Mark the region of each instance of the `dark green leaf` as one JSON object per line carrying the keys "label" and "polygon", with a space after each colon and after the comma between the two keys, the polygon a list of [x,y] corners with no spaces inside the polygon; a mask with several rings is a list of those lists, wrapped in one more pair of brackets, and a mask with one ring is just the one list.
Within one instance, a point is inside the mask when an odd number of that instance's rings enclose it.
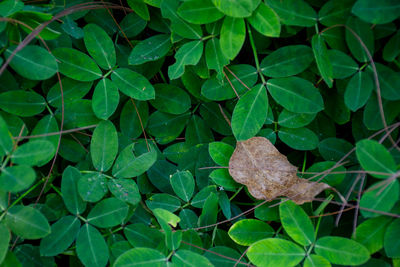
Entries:
{"label": "dark green leaf", "polygon": [[135,248],[130,250],[129,250],[118,257],[115,262],[113,266],[118,267],[131,267],[135,266],[146,267],[167,267],[167,260],[164,255],[160,252],[152,248]]}
{"label": "dark green leaf", "polygon": [[34,170],[30,167],[26,165],[16,165],[18,166],[13,166],[2,169],[0,176],[0,186],[1,190],[3,190],[14,193],[17,193],[26,189],[32,185],[36,178],[36,174]]}
{"label": "dark green leaf", "polygon": [[92,100],[92,105],[93,111],[98,118],[106,120],[114,113],[117,108],[119,101],[119,94],[117,86],[109,79],[103,78],[105,79],[100,80],[96,86],[93,93]]}
{"label": "dark green leaf", "polygon": [[107,228],[115,226],[122,223],[127,215],[128,211],[128,205],[122,201],[118,199],[114,198],[107,198],[97,203],[89,213],[86,221],[98,227],[103,228]]}
{"label": "dark green leaf", "polygon": [[179,87],[167,84],[160,83],[154,85],[156,98],[150,102],[154,107],[160,111],[172,114],[181,114],[185,112],[190,108],[191,104],[190,96],[183,90]]}
{"label": "dark green leaf", "polygon": [[386,253],[388,257],[394,258],[398,258],[400,255],[400,249],[399,238],[396,238],[399,236],[400,230],[400,219],[396,219],[389,225],[386,231],[384,238],[384,248]]}
{"label": "dark green leaf", "polygon": [[29,91],[17,90],[9,91],[0,94],[0,107],[5,111],[18,116],[24,117],[28,117],[39,114],[45,109],[46,103],[44,98],[40,95],[34,92]]}
{"label": "dark green leaf", "polygon": [[109,257],[109,252],[108,247],[103,237],[99,231],[95,228],[89,224],[84,224],[80,230],[79,234],[76,241],[76,249],[77,255],[81,262],[86,266],[96,266],[103,267],[107,264]]}
{"label": "dark green leaf", "polygon": [[94,173],[89,173],[82,176],[78,181],[77,187],[79,194],[84,201],[93,202],[97,202],[102,199],[107,192],[108,192],[106,184],[107,180],[103,173],[96,172],[92,172]]}
{"label": "dark green leaf", "polygon": [[88,52],[100,67],[104,69],[111,69],[116,63],[116,54],[114,45],[112,40],[104,30],[100,27],[95,24],[87,24],[84,28],[84,42]]}
{"label": "dark green leaf", "polygon": [[354,5],[352,9],[352,13],[364,20],[370,23],[375,24],[382,24],[390,22],[394,20],[400,16],[400,5],[398,1],[394,0],[372,1],[374,0],[358,0]]}
{"label": "dark green leaf", "polygon": [[179,7],[177,13],[181,17],[185,20],[190,23],[197,24],[205,24],[213,22],[218,20],[225,15],[219,11],[212,3],[211,0],[207,0],[199,1],[194,0],[188,1],[182,3]]}
{"label": "dark green leaf", "polygon": [[333,70],[331,62],[329,58],[328,51],[323,36],[319,34],[317,34],[313,36],[312,41],[312,47],[315,59],[320,73],[323,79],[330,89],[332,87],[333,83]]}
{"label": "dark green leaf", "polygon": [[118,199],[133,205],[137,205],[140,202],[141,198],[140,193],[138,187],[134,181],[130,179],[109,179],[107,183],[109,189],[112,194]]}
{"label": "dark green leaf", "polygon": [[176,79],[180,77],[184,74],[186,64],[187,65],[196,65],[199,61],[202,55],[203,51],[203,42],[199,41],[192,41],[185,44],[179,48],[175,55],[176,62],[168,68],[168,75],[171,80]]}
{"label": "dark green leaf", "polygon": [[174,174],[173,174],[171,178],[170,177],[172,187],[177,196],[179,197],[186,202],[190,202],[189,201],[193,195],[195,186],[195,184],[193,176],[189,171],[181,171]]}
{"label": "dark green leaf", "polygon": [[167,54],[171,47],[171,39],[170,35],[166,34],[159,34],[161,35],[156,35],[142,41],[136,45],[130,54],[128,60],[129,64],[134,65],[139,65],[150,61],[154,61],[159,59],[163,57]]}
{"label": "dark green leaf", "polygon": [[55,148],[50,141],[42,140],[33,140],[29,142],[22,145],[18,147],[11,157],[13,162],[17,164],[22,164],[30,166],[42,166],[49,162],[53,157],[55,153]]}
{"label": "dark green leaf", "polygon": [[104,172],[110,169],[118,152],[118,138],[116,129],[112,122],[108,121],[101,121],[96,128],[93,133],[90,146],[90,151],[93,164],[96,169],[101,172]]}
{"label": "dark green leaf", "polygon": [[297,129],[289,128],[281,128],[278,133],[279,138],[285,143],[289,146],[295,149],[300,150],[310,150],[315,149],[318,145],[319,141],[317,135],[312,131],[307,128],[295,128]]}
{"label": "dark green leaf", "polygon": [[194,252],[188,250],[180,249],[173,255],[172,260],[172,264],[173,262],[176,266],[189,267],[198,267],[196,266],[203,267],[209,267],[214,266],[207,258],[201,255]]}
{"label": "dark green leaf", "polygon": [[373,90],[374,86],[373,80],[369,74],[363,71],[359,71],[350,79],[347,85],[344,96],[344,101],[346,105],[350,110],[355,111],[360,108],[364,106],[368,100]]}
{"label": "dark green leaf", "polygon": [[120,68],[112,73],[111,77],[113,81],[120,91],[126,95],[135,99],[140,100],[149,100],[155,98],[155,92],[154,88],[144,76],[129,69],[124,68]]}
{"label": "dark green leaf", "polygon": [[283,23],[287,25],[302,26],[308,27],[313,26],[317,21],[317,15],[315,11],[309,4],[302,0],[288,0],[284,1],[276,0],[267,0],[266,3],[268,5],[277,13]]}
{"label": "dark green leaf", "polygon": [[64,203],[69,212],[73,214],[80,214],[84,212],[86,208],[86,203],[83,201],[78,192],[77,185],[78,181],[81,177],[80,171],[70,165],[64,171],[62,177],[61,186],[61,190]]}

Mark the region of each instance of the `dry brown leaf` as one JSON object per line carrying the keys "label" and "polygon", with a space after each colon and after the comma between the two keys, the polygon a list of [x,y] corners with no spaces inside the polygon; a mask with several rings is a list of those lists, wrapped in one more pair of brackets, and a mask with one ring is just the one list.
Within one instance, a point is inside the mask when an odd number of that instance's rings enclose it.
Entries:
{"label": "dry brown leaf", "polygon": [[297,175],[297,168],[290,163],[284,155],[280,153],[268,139],[263,137],[254,137],[245,141],[238,142],[229,163],[229,173],[236,182],[246,185],[251,195],[257,199],[273,199],[279,196],[287,196],[298,204],[312,201],[315,195],[330,187],[329,185],[322,183],[310,182],[304,179],[300,179]]}

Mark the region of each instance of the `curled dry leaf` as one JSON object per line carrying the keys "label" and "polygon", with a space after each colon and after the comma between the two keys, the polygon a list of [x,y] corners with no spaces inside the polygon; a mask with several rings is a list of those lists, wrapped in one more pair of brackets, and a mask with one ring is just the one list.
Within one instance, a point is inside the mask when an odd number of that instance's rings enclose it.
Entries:
{"label": "curled dry leaf", "polygon": [[324,183],[311,182],[304,179],[300,179],[297,175],[297,168],[291,164],[283,154],[281,154],[269,140],[263,137],[254,137],[245,141],[238,142],[229,163],[229,172],[233,179],[239,183],[246,185],[251,195],[257,199],[267,199],[271,200],[279,196],[287,196],[299,205],[305,202],[309,202],[318,194],[330,186]]}

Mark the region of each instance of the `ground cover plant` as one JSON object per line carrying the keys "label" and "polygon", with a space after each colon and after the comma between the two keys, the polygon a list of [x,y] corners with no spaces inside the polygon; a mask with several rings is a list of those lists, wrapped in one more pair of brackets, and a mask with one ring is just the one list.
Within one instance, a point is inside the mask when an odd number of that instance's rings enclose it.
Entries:
{"label": "ground cover plant", "polygon": [[39,1],[2,0],[0,8],[0,266],[152,266],[400,266],[399,138],[400,90],[400,3],[395,0],[211,0]]}

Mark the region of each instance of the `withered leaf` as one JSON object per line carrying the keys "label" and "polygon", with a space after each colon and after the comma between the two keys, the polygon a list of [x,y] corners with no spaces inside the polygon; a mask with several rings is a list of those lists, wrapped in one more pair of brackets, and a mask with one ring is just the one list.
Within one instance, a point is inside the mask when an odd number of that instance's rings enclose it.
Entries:
{"label": "withered leaf", "polygon": [[263,137],[254,137],[245,141],[238,142],[229,162],[229,173],[236,182],[246,185],[251,195],[257,199],[267,199],[272,200],[279,196],[286,196],[298,204],[302,204],[305,202],[309,202],[318,194],[330,186],[324,183],[311,182],[304,179],[300,179],[297,175],[297,168],[290,163],[284,155],[280,153],[268,139]]}

